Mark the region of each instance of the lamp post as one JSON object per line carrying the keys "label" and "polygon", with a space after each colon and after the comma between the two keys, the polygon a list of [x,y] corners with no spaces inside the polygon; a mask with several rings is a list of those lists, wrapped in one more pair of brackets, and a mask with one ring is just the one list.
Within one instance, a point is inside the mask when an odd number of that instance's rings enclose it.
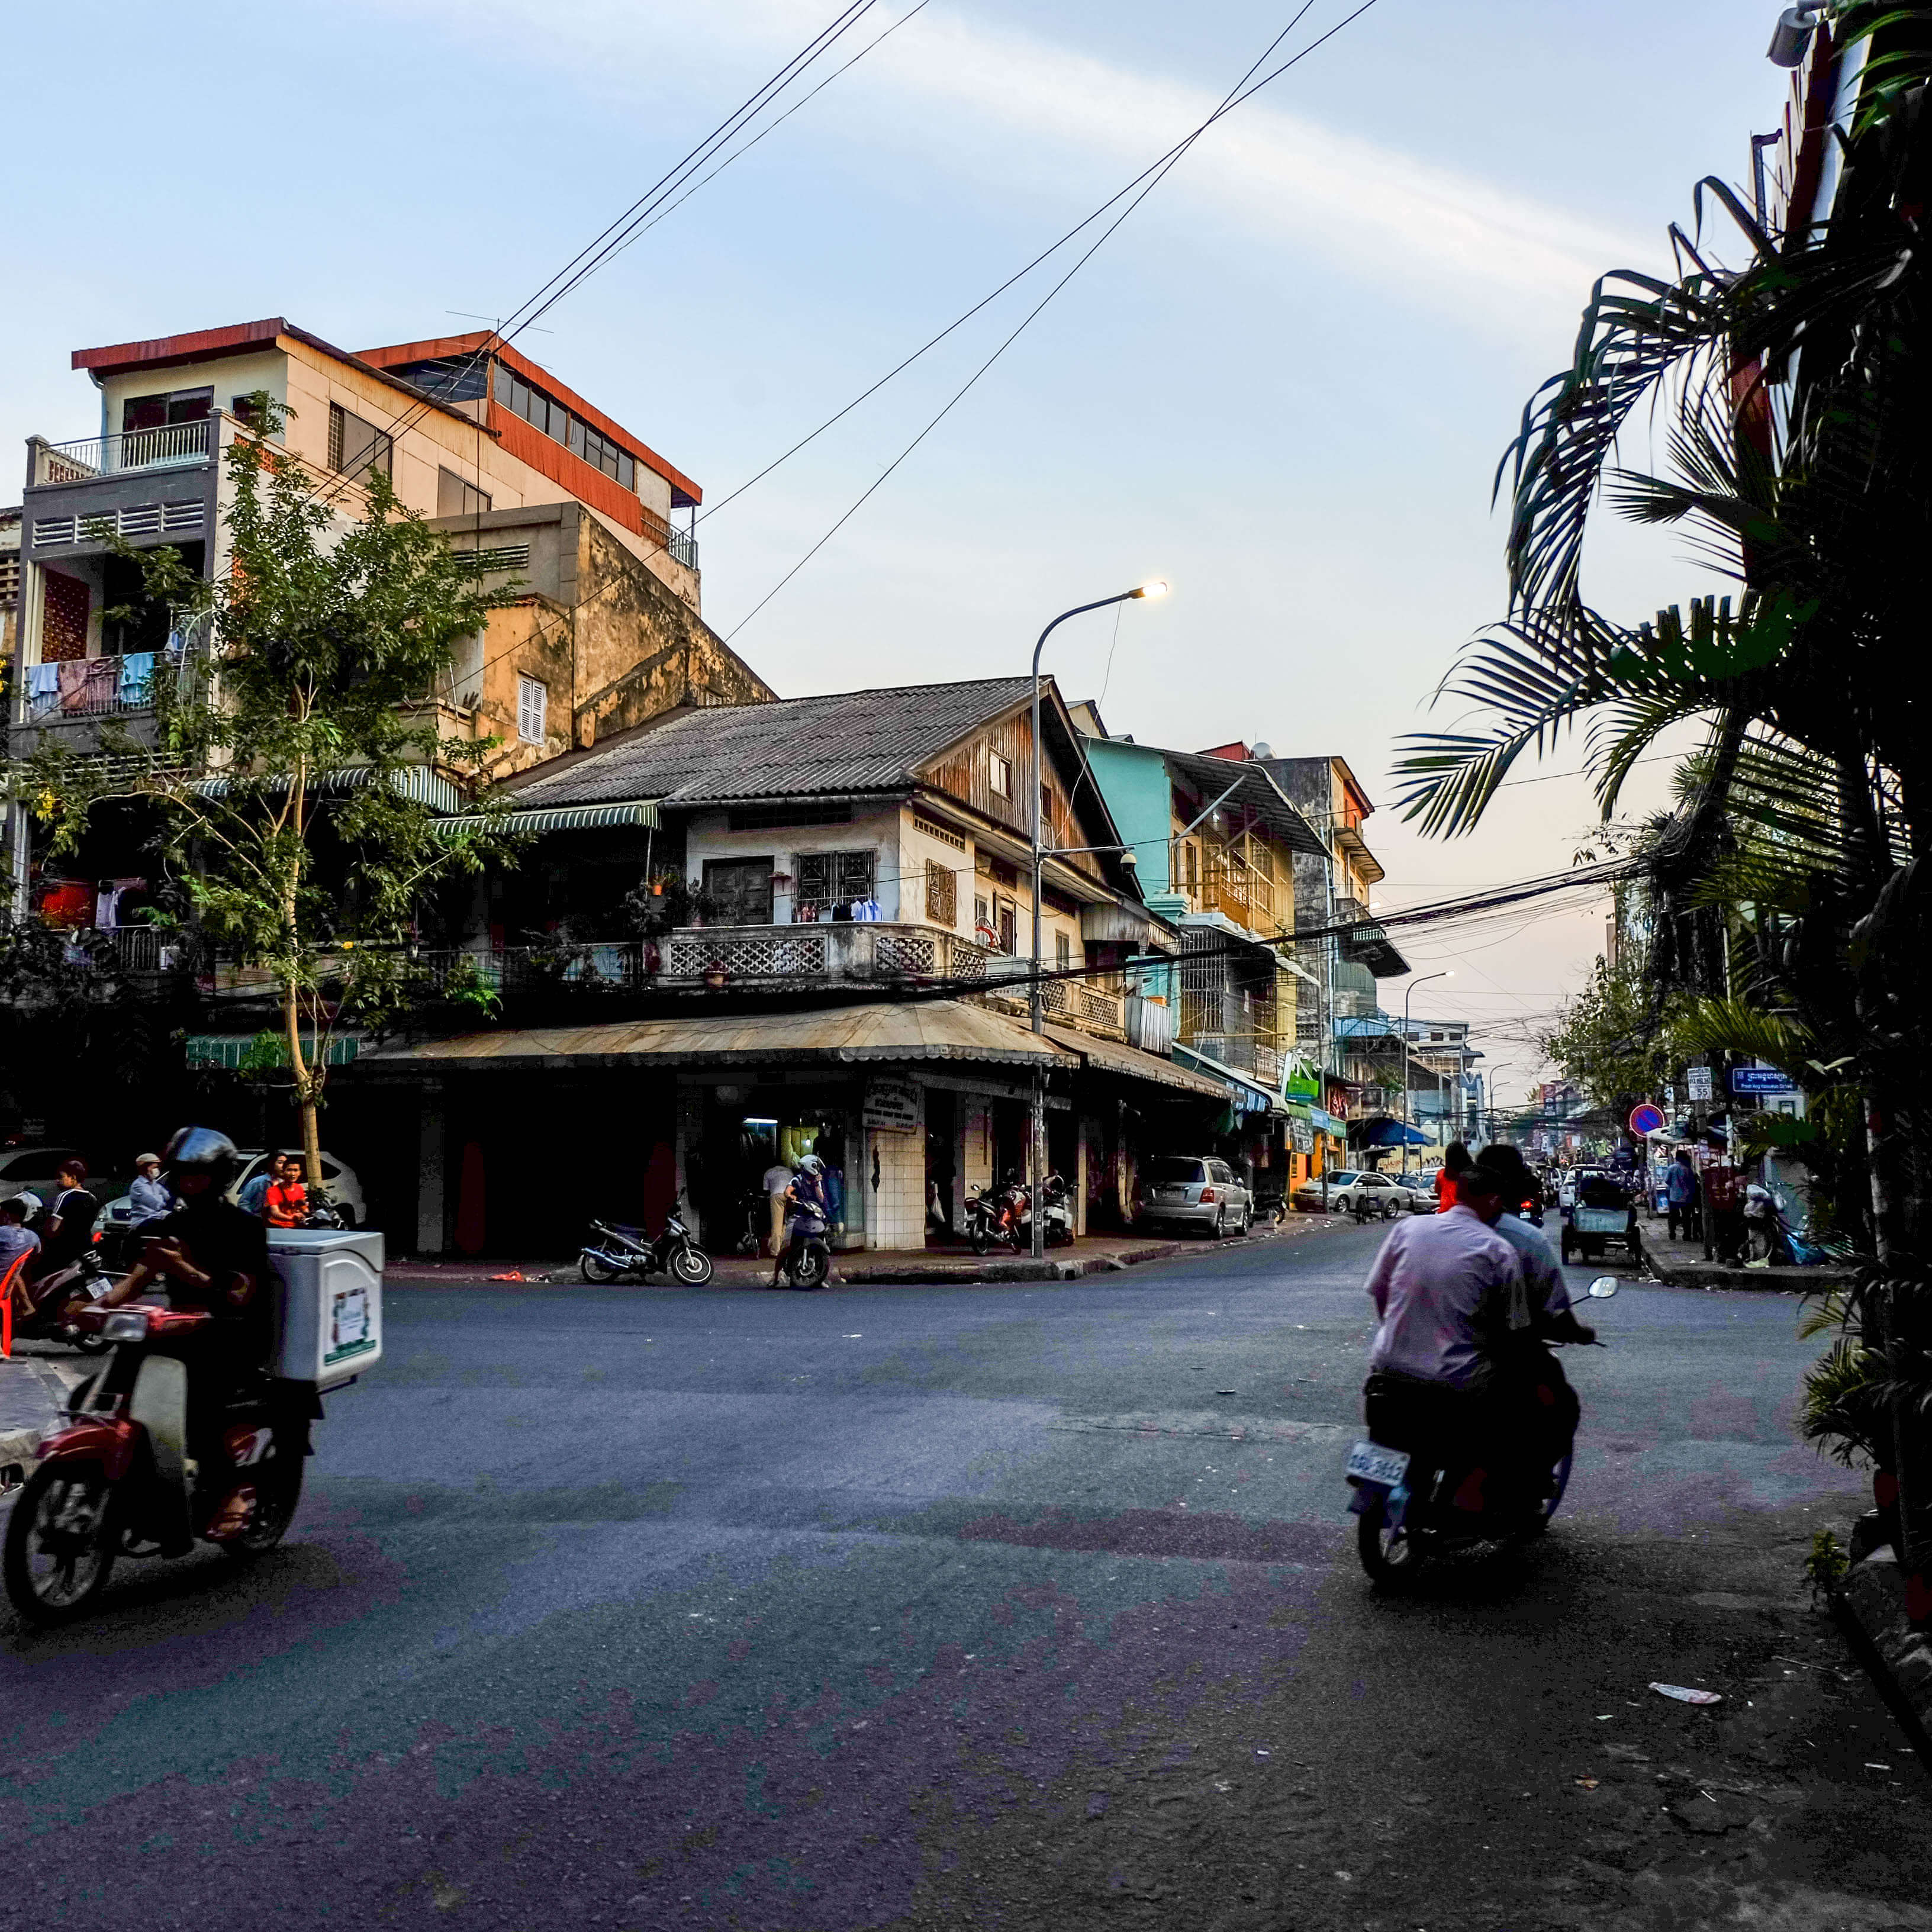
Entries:
{"label": "lamp post", "polygon": [[1415,986],[1438,978],[1454,976],[1453,968],[1412,979],[1405,991],[1402,1040],[1402,1118],[1405,1145],[1410,1124],[1408,1099],[1410,1000]]}
{"label": "lamp post", "polygon": [[[1030,1012],[1031,1028],[1036,1035],[1043,1035],[1041,901],[1043,866],[1042,835],[1043,758],[1040,662],[1045,643],[1054,629],[1073,616],[1126,602],[1165,596],[1168,587],[1164,580],[1152,580],[1132,590],[1069,609],[1052,620],[1040,633],[1032,655],[1030,722],[1032,758],[1030,826],[1031,946]],[[1029,1156],[1029,1183],[1032,1202],[1030,1252],[1034,1259],[1044,1258],[1045,1225],[1040,1192],[1045,1171],[1045,1066],[1036,1063],[1033,1077]]]}

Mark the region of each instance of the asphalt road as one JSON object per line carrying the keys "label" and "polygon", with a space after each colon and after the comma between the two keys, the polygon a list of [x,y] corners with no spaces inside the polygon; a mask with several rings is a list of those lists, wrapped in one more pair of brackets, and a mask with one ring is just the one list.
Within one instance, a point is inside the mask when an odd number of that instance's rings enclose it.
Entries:
{"label": "asphalt road", "polygon": [[[1809,1609],[1798,1566],[1816,1526],[1845,1526],[1857,1485],[1789,1435],[1798,1344],[1790,1298],[1629,1287],[1600,1312],[1607,1348],[1570,1354],[1586,1414],[1576,1475],[1558,1526],[1529,1553],[1443,1571],[1412,1599],[1372,1596],[1346,1542],[1339,1462],[1354,1430],[1374,1231],[1344,1228],[1065,1285],[759,1292],[394,1290],[383,1366],[331,1402],[302,1517],[280,1557],[245,1574],[219,1556],[124,1568],[95,1620],[55,1637],[0,1626],[0,1925],[44,1927],[453,1926],[1201,1928],[1203,1932],[1539,1932],[1546,1928],[1932,1928],[1932,1786],[1828,1619]],[[1714,1710],[1666,1702],[1652,1679],[1720,1691]]]}

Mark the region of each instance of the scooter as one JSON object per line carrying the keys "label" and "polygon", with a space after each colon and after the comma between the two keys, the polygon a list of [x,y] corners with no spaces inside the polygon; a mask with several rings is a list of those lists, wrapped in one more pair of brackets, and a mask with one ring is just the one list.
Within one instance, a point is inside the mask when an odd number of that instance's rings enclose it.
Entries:
{"label": "scooter", "polygon": [[800,1226],[801,1216],[794,1216],[788,1220],[787,1246],[777,1260],[772,1286],[785,1286],[799,1290],[814,1290],[824,1286],[831,1271],[831,1252],[823,1222],[808,1228]]}
{"label": "scooter", "polygon": [[[1569,1453],[1552,1466],[1535,1493],[1519,1484],[1514,1502],[1489,1504],[1481,1472],[1449,1443],[1430,1441],[1424,1433],[1406,1450],[1371,1440],[1356,1442],[1348,1454],[1345,1474],[1354,1492],[1348,1508],[1357,1517],[1358,1555],[1367,1575],[1380,1587],[1398,1587],[1411,1582],[1426,1561],[1487,1543],[1525,1543],[1542,1534],[1559,1506],[1571,1472]],[[1606,1276],[1592,1281],[1586,1292],[1592,1300],[1608,1299],[1618,1292],[1616,1278]]]}
{"label": "scooter", "polygon": [[101,1592],[118,1558],[187,1555],[200,1539],[244,1562],[264,1556],[280,1543],[298,1504],[310,1423],[323,1412],[312,1386],[259,1377],[226,1405],[220,1418],[217,1458],[202,1465],[188,1452],[188,1368],[167,1349],[212,1323],[207,1310],[171,1309],[138,1301],[112,1309],[88,1308],[76,1320],[113,1352],[98,1374],[74,1391],[62,1423],[41,1443],[38,1464],[14,1505],[0,1557],[6,1595],[23,1618],[45,1627],[82,1615]]}
{"label": "scooter", "polygon": [[975,1253],[984,1255],[997,1243],[1008,1243],[1018,1252],[1024,1244],[1021,1234],[1014,1189],[997,1189],[990,1185],[966,1197],[964,1208],[967,1235]]}
{"label": "scooter", "polygon": [[[1076,1239],[1066,1184],[1062,1176],[1054,1172],[1044,1177],[1042,1185],[1044,1238],[1047,1246],[1071,1245]],[[1031,1228],[1030,1194],[1022,1189],[1015,1240],[1015,1246],[1030,1246]]]}
{"label": "scooter", "polygon": [[593,1238],[580,1250],[580,1271],[586,1282],[604,1286],[627,1279],[642,1282],[654,1274],[668,1273],[685,1285],[700,1286],[711,1280],[715,1268],[712,1257],[698,1246],[674,1207],[662,1232],[653,1239],[639,1227],[591,1221]]}
{"label": "scooter", "polygon": [[101,1300],[114,1286],[116,1277],[104,1266],[98,1236],[76,1261],[26,1284],[25,1292],[31,1307],[28,1314],[15,1316],[12,1331],[16,1340],[42,1340],[62,1342],[87,1353],[98,1353],[107,1346],[96,1329],[75,1320],[76,1312]]}

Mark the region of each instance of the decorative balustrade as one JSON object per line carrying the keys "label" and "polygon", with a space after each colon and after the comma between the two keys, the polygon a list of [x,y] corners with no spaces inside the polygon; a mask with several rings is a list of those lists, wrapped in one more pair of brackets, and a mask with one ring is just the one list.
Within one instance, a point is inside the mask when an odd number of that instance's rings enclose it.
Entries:
{"label": "decorative balustrade", "polygon": [[986,979],[989,956],[986,950],[950,933],[927,928],[866,922],[830,922],[818,924],[691,928],[674,933],[662,945],[662,976],[668,980],[701,980],[721,973],[730,982],[815,977],[832,980]]}

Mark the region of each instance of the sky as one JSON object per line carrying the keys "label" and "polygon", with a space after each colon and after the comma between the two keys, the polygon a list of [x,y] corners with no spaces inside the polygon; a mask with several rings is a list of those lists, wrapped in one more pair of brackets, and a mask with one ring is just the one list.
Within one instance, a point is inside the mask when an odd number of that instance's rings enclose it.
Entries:
{"label": "sky", "polygon": [[[1381,808],[1368,825],[1388,908],[1567,867],[1595,818],[1577,744],[1559,748],[1463,840],[1425,840],[1390,808],[1397,740],[1457,719],[1432,694],[1504,596],[1493,470],[1535,385],[1566,362],[1592,280],[1611,268],[1666,268],[1665,232],[1706,174],[1743,179],[1751,134],[1776,125],[1786,77],[1763,60],[1774,0],[1376,0],[1368,11],[1206,134],[956,407],[882,484],[880,476],[1061,272],[1064,250],[800,455],[700,525],[705,615],[783,695],[1023,671],[1040,627],[1057,611],[1160,575],[1173,594],[1063,626],[1047,661],[1070,698],[1100,697],[1112,730],[1186,748],[1264,740],[1280,755],[1342,754]],[[14,20],[0,95],[16,163],[0,447],[96,434],[96,404],[70,350],[279,314],[346,349],[460,332],[516,308],[840,11],[844,0],[284,0],[278,6],[78,0]],[[1298,1],[878,0],[818,74],[868,46],[862,59],[560,304],[518,345],[700,482],[714,506],[1118,190],[1202,120],[1293,17]],[[1603,908],[1564,904],[1400,942],[1418,973],[1454,972],[1413,996],[1416,1014],[1471,1020],[1502,1099],[1538,1076],[1534,1027],[1581,984],[1602,940]],[[1586,593],[1627,620],[1708,586],[1677,540],[1610,530],[1588,554]],[[1275,61],[1336,25],[1357,0],[1316,0]],[[873,484],[879,488],[779,594],[760,602]],[[1669,763],[1643,770],[1628,802],[1662,802]]]}

